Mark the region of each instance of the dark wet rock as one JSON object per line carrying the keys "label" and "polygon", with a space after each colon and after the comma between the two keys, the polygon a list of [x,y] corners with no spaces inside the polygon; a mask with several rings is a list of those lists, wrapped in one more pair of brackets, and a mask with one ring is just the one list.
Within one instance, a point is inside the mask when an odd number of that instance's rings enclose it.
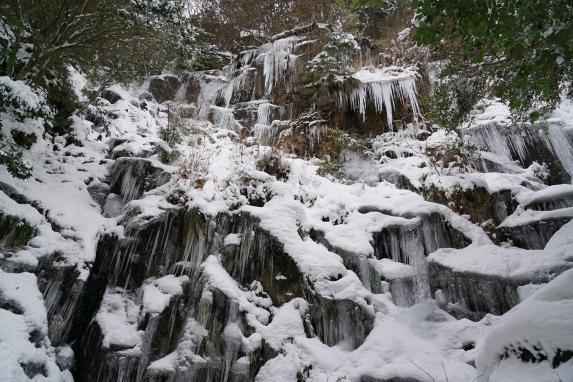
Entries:
{"label": "dark wet rock", "polygon": [[518,204],[514,198],[510,190],[503,190],[490,194],[484,187],[476,187],[469,189],[463,189],[446,192],[447,191],[431,185],[425,192],[425,196],[427,200],[445,205],[461,215],[469,215],[472,222],[480,224],[491,219],[492,223],[496,225],[500,224],[505,218],[515,211]]}
{"label": "dark wet rock", "polygon": [[541,198],[536,198],[536,199],[523,207],[526,209],[530,209],[540,211],[549,211],[564,208],[573,207],[573,191],[565,193],[556,196],[547,197]]}
{"label": "dark wet rock", "polygon": [[76,361],[73,369],[74,379],[80,381],[96,382],[97,381],[137,381],[140,353],[136,351],[110,351],[102,348],[103,338],[103,334],[96,321],[93,321],[87,330],[81,338],[81,343],[74,350],[76,354]]}
{"label": "dark wet rock", "polygon": [[419,221],[407,224],[393,225],[384,228],[381,232],[373,234],[373,244],[375,257],[379,259],[386,258],[406,264],[410,264],[410,259],[413,255],[412,250],[420,251],[425,256],[435,251],[440,248],[462,248],[470,244],[470,241],[461,233],[452,227],[446,219],[438,214],[433,214],[420,217]]}
{"label": "dark wet rock", "polygon": [[38,286],[44,297],[48,319],[48,331],[50,339],[53,345],[58,346],[67,342],[76,322],[74,321],[79,313],[80,304],[82,299],[86,299],[85,293],[97,293],[96,289],[85,291],[85,281],[79,278],[80,274],[75,265],[66,266],[64,265],[53,265],[47,262],[46,266],[41,267],[38,273]]}
{"label": "dark wet rock", "polygon": [[111,168],[110,192],[120,195],[124,203],[140,198],[144,192],[154,189],[168,182],[171,176],[171,174],[149,160],[141,158],[120,158],[114,162]]}
{"label": "dark wet rock", "polygon": [[310,312],[310,316],[313,327],[316,334],[321,341],[330,346],[342,343],[354,349],[360,346],[372,329],[374,322],[374,317],[363,307],[350,300],[336,300],[324,297],[316,293],[311,295],[306,296],[311,305]]}
{"label": "dark wet rock", "polygon": [[150,80],[148,90],[159,103],[174,99],[181,84],[180,79],[174,76],[168,75],[153,77]]}
{"label": "dark wet rock", "polygon": [[573,145],[573,135],[560,131],[561,127],[549,126],[546,130],[539,124],[526,124],[519,126],[499,126],[494,123],[478,125],[463,131],[468,134],[473,143],[501,157],[511,160],[518,161],[525,169],[535,162],[546,164],[549,170],[549,175],[546,180],[547,184],[570,183],[571,176],[565,168],[571,164],[561,163],[559,148],[555,143],[559,140],[566,140]]}
{"label": "dark wet rock", "polygon": [[105,88],[101,93],[101,97],[107,100],[112,104],[113,104],[119,101],[122,97],[118,92],[110,88]]}
{"label": "dark wet rock", "polygon": [[[488,313],[500,315],[508,311],[514,306],[520,302],[517,287],[532,281],[516,281],[502,277],[455,271],[436,262],[430,262],[428,266],[430,278],[430,286],[434,295],[440,289],[444,295],[445,299],[449,305],[447,309],[450,313],[459,318],[466,317],[476,321],[480,319]],[[544,282],[541,278],[538,282]]]}
{"label": "dark wet rock", "polygon": [[160,277],[171,273],[191,275],[197,274],[200,264],[210,254],[211,248],[219,247],[222,239],[217,236],[217,226],[209,221],[205,216],[195,209],[187,211],[185,207],[174,207],[159,215],[146,221],[140,221],[127,216],[124,238],[118,239],[113,235],[104,236],[98,247],[98,254],[92,273],[103,276],[111,286],[117,286],[131,290],[136,290],[148,277]]}
{"label": "dark wet rock", "polygon": [[86,188],[91,196],[103,209],[104,204],[105,206],[106,199],[109,193],[110,188],[108,184],[97,181],[92,183]]}
{"label": "dark wet rock", "polygon": [[[233,245],[222,250],[224,255],[223,263],[230,275],[243,285],[249,285],[255,280],[261,282],[263,288],[271,297],[274,303],[279,306],[295,297],[302,297],[304,285],[303,275],[299,270],[295,262],[284,252],[282,244],[268,233],[260,228],[257,220],[246,214],[231,215],[226,219],[230,229],[229,233],[235,233],[241,235],[241,243],[238,247]],[[221,217],[217,225],[221,225]],[[280,277],[276,276],[280,273]]]}
{"label": "dark wet rock", "polygon": [[503,240],[511,241],[515,246],[526,249],[543,249],[552,236],[564,225],[570,221],[573,217],[564,217],[560,218],[550,218],[537,221],[525,225],[511,226],[506,226],[498,227],[497,229],[500,236]]}
{"label": "dark wet rock", "polygon": [[415,192],[420,192],[420,190],[412,185],[411,181],[405,176],[395,171],[387,171],[378,174],[379,180],[382,181],[386,181],[395,185],[397,188],[409,190]]}
{"label": "dark wet rock", "polygon": [[12,186],[8,184],[1,181],[0,182],[0,191],[4,192],[6,195],[18,203],[23,204],[32,204],[32,201],[31,201],[24,195],[19,192]]}

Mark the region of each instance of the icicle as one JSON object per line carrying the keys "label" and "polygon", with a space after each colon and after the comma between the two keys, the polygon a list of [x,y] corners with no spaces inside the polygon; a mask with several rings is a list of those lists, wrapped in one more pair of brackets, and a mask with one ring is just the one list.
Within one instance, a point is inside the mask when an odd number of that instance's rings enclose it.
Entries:
{"label": "icicle", "polygon": [[270,146],[277,144],[281,138],[281,134],[290,128],[289,122],[276,121],[270,125],[272,126],[257,124],[255,126],[255,136],[260,144]]}
{"label": "icicle", "polygon": [[269,119],[270,113],[270,103],[268,102],[264,102],[259,104],[257,112],[258,125],[269,125],[270,123]]}
{"label": "icicle", "polygon": [[282,79],[289,66],[295,63],[297,56],[292,54],[292,51],[296,42],[303,38],[295,35],[290,37],[279,39],[271,43],[266,44],[260,49],[264,52],[263,65],[263,72],[265,80],[265,94],[269,95],[273,91],[274,85]]}
{"label": "icicle", "polygon": [[197,102],[197,109],[195,118],[199,120],[206,120],[210,111],[211,106],[214,105],[217,98],[220,93],[227,85],[221,78],[212,76],[206,77],[201,79],[200,90]]}
{"label": "icicle", "polygon": [[243,128],[243,126],[239,122],[235,120],[233,112],[235,110],[216,106],[210,106],[209,111],[210,109],[213,120],[213,124],[219,128],[233,131],[239,134]]}
{"label": "icicle", "polygon": [[573,184],[573,139],[569,136],[567,134],[564,128],[553,123],[548,126],[547,134],[541,134],[547,145],[559,160],[564,169],[568,172],[572,179]]}
{"label": "icicle", "polygon": [[231,78],[225,88],[220,91],[225,101],[225,107],[229,109],[234,94],[243,87],[244,81],[245,75],[244,77],[245,72],[243,72],[233,78]]}
{"label": "icicle", "polygon": [[413,114],[415,121],[420,114],[420,110],[417,100],[417,94],[415,82],[417,73],[411,70],[392,67],[381,69],[362,69],[351,76],[359,82],[358,86],[349,92],[339,92],[339,102],[342,104],[348,103],[352,109],[359,110],[364,120],[366,117],[366,106],[368,98],[373,101],[376,111],[379,112],[386,110],[388,126],[392,129],[393,123],[393,111],[397,100],[405,103],[409,103],[412,108]]}

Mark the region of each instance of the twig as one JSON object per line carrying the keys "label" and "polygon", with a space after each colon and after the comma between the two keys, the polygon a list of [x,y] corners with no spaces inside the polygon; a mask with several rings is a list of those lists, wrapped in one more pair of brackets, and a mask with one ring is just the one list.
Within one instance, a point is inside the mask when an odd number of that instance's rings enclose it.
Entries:
{"label": "twig", "polygon": [[418,365],[413,361],[410,360],[410,362],[420,370],[430,377],[433,382],[436,382],[432,375],[424,369]]}
{"label": "twig", "polygon": [[482,373],[472,380],[472,382],[475,382],[476,381],[483,376],[484,376],[485,372],[486,374],[487,367],[488,366],[486,366],[483,371]]}
{"label": "twig", "polygon": [[446,371],[443,360],[442,362],[441,362],[444,373],[446,380],[446,382],[450,382],[449,381]]}

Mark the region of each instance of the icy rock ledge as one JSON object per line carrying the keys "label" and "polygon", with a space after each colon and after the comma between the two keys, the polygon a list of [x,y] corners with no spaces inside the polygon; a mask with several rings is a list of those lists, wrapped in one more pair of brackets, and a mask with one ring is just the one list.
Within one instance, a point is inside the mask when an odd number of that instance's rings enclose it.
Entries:
{"label": "icy rock ledge", "polygon": [[345,90],[339,92],[339,101],[341,105],[350,104],[351,109],[359,110],[363,118],[366,119],[366,107],[368,100],[372,100],[374,104],[376,111],[381,113],[385,108],[387,119],[388,128],[392,129],[393,123],[393,112],[398,102],[410,104],[415,120],[420,115],[420,111],[417,99],[416,80],[419,75],[413,68],[403,68],[392,66],[383,68],[364,68],[356,72],[350,76],[351,87],[350,91]]}

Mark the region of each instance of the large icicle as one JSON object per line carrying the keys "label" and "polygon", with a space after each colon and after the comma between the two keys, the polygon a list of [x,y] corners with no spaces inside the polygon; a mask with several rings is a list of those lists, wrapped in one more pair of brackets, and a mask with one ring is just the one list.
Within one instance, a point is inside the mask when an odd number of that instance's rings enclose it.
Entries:
{"label": "large icicle", "polygon": [[354,73],[351,77],[358,81],[358,85],[353,89],[349,91],[341,91],[339,94],[339,100],[341,104],[345,104],[349,103],[352,109],[358,109],[365,120],[366,114],[366,106],[368,99],[372,100],[377,111],[381,112],[386,109],[388,127],[392,128],[393,112],[396,103],[396,99],[403,102],[408,102],[411,106],[415,120],[421,114],[417,100],[416,81],[418,74],[413,69],[405,68],[400,68],[392,66],[380,69],[376,68],[366,68]]}
{"label": "large icicle", "polygon": [[265,80],[265,94],[268,95],[272,92],[275,84],[280,81],[287,70],[296,60],[297,56],[291,53],[297,41],[298,41],[304,38],[295,35],[273,41],[264,45],[260,48],[262,54],[256,60],[263,59],[264,68],[263,72]]}
{"label": "large icicle", "polygon": [[571,135],[566,133],[565,126],[560,125],[559,123],[554,122],[549,124],[546,134],[540,134],[545,141],[547,145],[560,161],[564,169],[568,172],[571,177],[571,183],[573,183],[573,139]]}

